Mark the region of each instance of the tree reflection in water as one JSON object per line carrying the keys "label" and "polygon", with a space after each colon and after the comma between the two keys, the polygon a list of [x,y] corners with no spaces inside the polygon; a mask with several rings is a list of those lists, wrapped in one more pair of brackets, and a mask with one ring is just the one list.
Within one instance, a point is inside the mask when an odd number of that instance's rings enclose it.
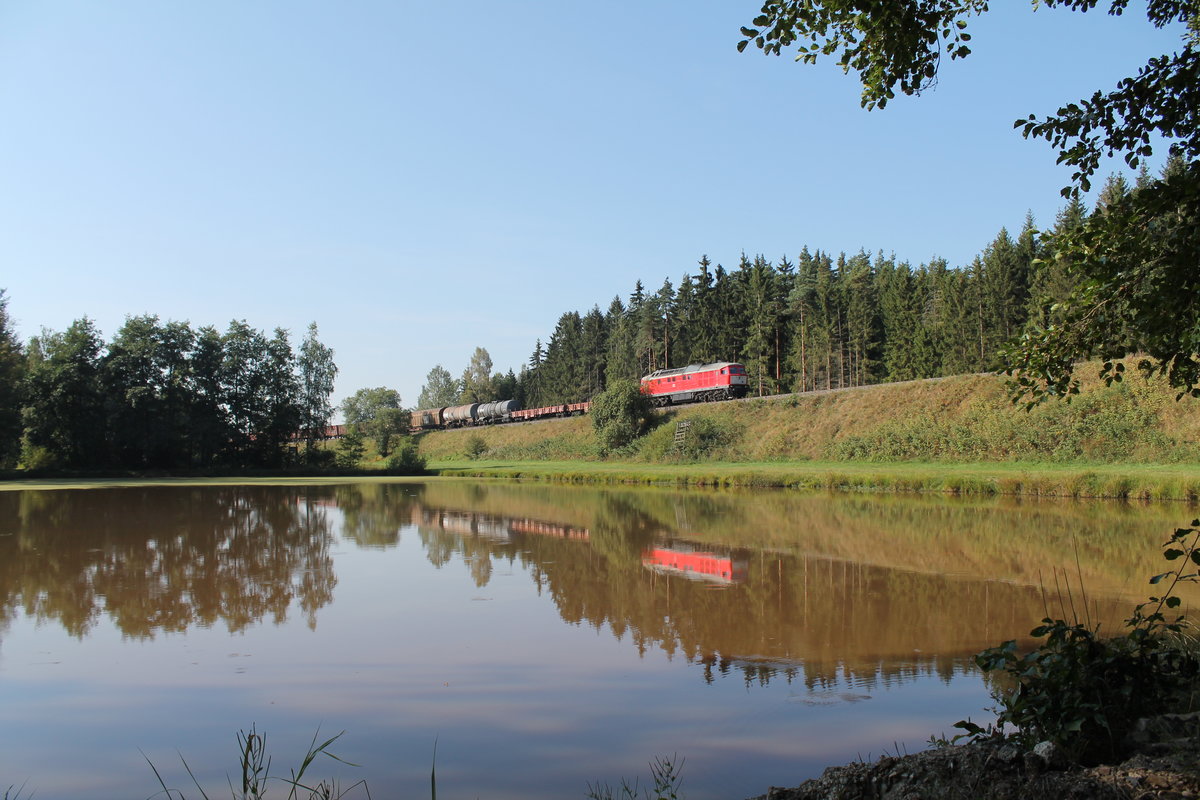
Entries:
{"label": "tree reflection in water", "polygon": [[82,637],[106,614],[125,637],[148,640],[161,632],[181,632],[194,625],[211,626],[221,622],[233,633],[268,617],[277,624],[285,621],[290,605],[296,601],[310,628],[316,625],[317,611],[331,601],[336,580],[330,550],[334,537],[327,501],[333,491],[306,487],[155,487],[97,490],[0,492],[0,519],[14,521],[15,532],[0,537],[0,609],[8,621],[19,611],[39,622],[56,621],[75,637]]}

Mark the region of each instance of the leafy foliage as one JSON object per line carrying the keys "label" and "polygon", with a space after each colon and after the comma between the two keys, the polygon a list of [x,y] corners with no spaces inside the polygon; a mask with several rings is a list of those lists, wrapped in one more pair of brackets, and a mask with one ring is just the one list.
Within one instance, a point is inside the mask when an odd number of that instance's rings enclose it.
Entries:
{"label": "leafy foliage", "polygon": [[[1006,352],[1007,372],[1013,376],[1013,396],[1032,404],[1050,397],[1067,397],[1079,393],[1073,362],[1096,354],[1105,360],[1102,376],[1109,382],[1122,381],[1124,368],[1115,360],[1135,349],[1149,355],[1137,364],[1145,375],[1164,374],[1181,395],[1200,397],[1200,293],[1200,184],[1200,162],[1172,162],[1159,182],[1134,190],[1080,224],[1051,238],[1055,264],[1074,278],[1075,289],[1056,306],[1057,319],[1032,327]],[[1131,330],[1132,336],[1114,338],[1113,333]]]}
{"label": "leafy foliage", "polygon": [[361,388],[342,402],[342,409],[346,423],[356,427],[361,433],[374,439],[380,456],[387,457],[390,452],[392,438],[408,431],[410,420],[410,413],[401,409],[401,399],[398,392],[387,387]]}
{"label": "leafy foliage", "polygon": [[638,383],[630,380],[618,380],[592,400],[590,414],[594,430],[601,446],[607,449],[617,449],[626,445],[645,432],[653,415],[653,410],[648,397],[641,393]]}
{"label": "leafy foliage", "polygon": [[1012,640],[978,654],[976,662],[983,671],[1004,671],[1009,683],[995,695],[1000,707],[995,726],[986,728],[967,721],[956,724],[970,736],[1002,735],[1008,725],[1014,730],[1010,737],[1027,746],[1048,740],[1062,747],[1072,760],[1091,762],[1117,755],[1123,738],[1137,718],[1161,712],[1179,702],[1180,693],[1194,682],[1200,669],[1195,655],[1180,648],[1176,638],[1182,629],[1183,616],[1166,616],[1182,604],[1174,591],[1179,583],[1200,580],[1200,520],[1194,520],[1191,527],[1178,529],[1164,545],[1164,557],[1170,561],[1183,560],[1183,565],[1152,577],[1151,584],[1168,581],[1165,592],[1138,606],[1127,623],[1129,631],[1120,637],[1102,638],[1099,630],[1082,623],[1046,617],[1030,634],[1045,641],[1023,655]]}
{"label": "leafy foliage", "polygon": [[305,457],[311,464],[315,456],[314,442],[319,432],[328,425],[333,413],[333,408],[330,402],[338,369],[335,363],[333,350],[319,341],[317,323],[311,322],[301,346],[297,364],[300,392],[299,401],[300,427],[305,443]]}
{"label": "leafy foliage", "polygon": [[435,365],[428,374],[417,401],[417,407],[421,409],[440,408],[454,405],[457,401],[460,390],[459,384],[446,369],[439,365]]}
{"label": "leafy foliage", "polygon": [[472,355],[459,383],[460,388],[459,401],[465,404],[469,403],[484,402],[495,399],[495,394],[492,375],[493,363],[490,355],[485,348],[477,347]]}
{"label": "leafy foliage", "polygon": [[417,443],[407,436],[386,461],[386,469],[388,473],[402,475],[416,475],[425,473],[426,459],[419,454]]}
{"label": "leafy foliage", "polygon": [[40,452],[50,464],[76,468],[93,464],[97,453],[104,451],[104,400],[99,361],[102,345],[99,334],[92,321],[86,318],[75,321],[64,333],[45,332],[31,343],[26,392],[28,403],[23,410],[26,448]]}
{"label": "leafy foliage", "polygon": [[487,449],[487,444],[481,436],[476,434],[471,436],[466,440],[465,449],[465,454],[472,459],[479,459]]}
{"label": "leafy foliage", "polygon": [[784,49],[797,45],[797,60],[811,65],[821,56],[837,55],[840,68],[858,72],[863,82],[862,105],[868,109],[881,108],[894,97],[896,85],[905,94],[917,94],[934,84],[943,54],[955,59],[970,54],[967,18],[987,11],[987,0],[825,0],[819,3],[808,0],[768,0],[752,23],[754,27],[742,27],[743,40],[738,42],[738,50],[743,52],[751,42],[766,54],[780,55]]}

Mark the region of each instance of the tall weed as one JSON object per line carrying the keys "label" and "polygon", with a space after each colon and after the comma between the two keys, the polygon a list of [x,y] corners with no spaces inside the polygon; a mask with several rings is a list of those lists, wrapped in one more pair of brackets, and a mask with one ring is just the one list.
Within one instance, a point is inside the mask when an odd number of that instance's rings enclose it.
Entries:
{"label": "tall weed", "polygon": [[[240,778],[236,784],[231,776],[227,780],[233,800],[262,800],[268,796],[270,786],[278,785],[287,789],[286,800],[340,800],[359,790],[370,800],[370,792],[365,781],[360,780],[344,789],[334,779],[322,780],[312,785],[306,774],[318,756],[324,756],[349,766],[357,766],[332,753],[328,748],[345,733],[339,733],[318,744],[319,730],[315,733],[298,769],[290,769],[287,777],[271,775],[272,758],[267,754],[265,734],[260,734],[252,724],[249,732],[242,730],[237,733],[239,756]],[[151,760],[143,754],[167,800],[187,800],[183,790],[169,788],[161,773]],[[191,767],[181,754],[180,759],[187,774],[202,800],[211,800],[197,779]]]}

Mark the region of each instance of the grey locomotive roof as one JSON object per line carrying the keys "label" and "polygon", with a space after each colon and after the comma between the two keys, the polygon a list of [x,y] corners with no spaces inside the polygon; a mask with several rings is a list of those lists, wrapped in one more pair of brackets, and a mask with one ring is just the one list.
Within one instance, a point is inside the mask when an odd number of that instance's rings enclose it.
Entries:
{"label": "grey locomotive roof", "polygon": [[706,371],[734,365],[737,362],[715,362],[708,364],[694,364],[679,368],[659,370],[653,372],[646,376],[648,378],[654,378],[693,373],[701,371]]}

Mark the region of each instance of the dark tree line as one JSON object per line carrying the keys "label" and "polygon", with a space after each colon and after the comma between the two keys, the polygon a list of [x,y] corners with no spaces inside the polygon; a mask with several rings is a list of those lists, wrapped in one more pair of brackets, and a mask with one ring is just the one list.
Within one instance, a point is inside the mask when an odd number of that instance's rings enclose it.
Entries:
{"label": "dark tree line", "polygon": [[[970,264],[955,269],[939,258],[917,267],[881,253],[833,253],[805,248],[793,259],[743,255],[734,271],[701,257],[697,269],[651,293],[639,281],[627,301],[615,297],[606,310],[563,313],[546,344],[540,340],[518,379],[519,396],[528,407],[590,399],[618,379],[636,379],[657,369],[723,360],[738,361],[746,365],[753,395],[829,389],[1000,369],[1005,345],[1031,327],[1053,324],[1059,302],[1075,289],[1073,273],[1053,251],[1053,242],[1138,189],[1116,175],[1106,185],[1091,213],[1076,198],[1060,211],[1052,229],[1039,233],[1031,216],[1015,236],[1004,228]],[[1110,335],[1132,349],[1138,345],[1124,330],[1113,330]]]}
{"label": "dark tree line", "polygon": [[67,469],[161,469],[258,466],[275,468],[315,454],[311,438],[298,444],[296,431],[322,429],[333,415],[330,399],[337,370],[332,351],[318,340],[315,322],[296,351],[286,330],[277,328],[269,335],[241,321],[232,321],[224,333],[210,326],[193,329],[188,322],[161,321],[155,316],[130,317],[106,345],[91,319],[81,317],[63,332],[44,331],[24,345],[17,340],[6,311],[6,298],[0,292],[0,467]]}

